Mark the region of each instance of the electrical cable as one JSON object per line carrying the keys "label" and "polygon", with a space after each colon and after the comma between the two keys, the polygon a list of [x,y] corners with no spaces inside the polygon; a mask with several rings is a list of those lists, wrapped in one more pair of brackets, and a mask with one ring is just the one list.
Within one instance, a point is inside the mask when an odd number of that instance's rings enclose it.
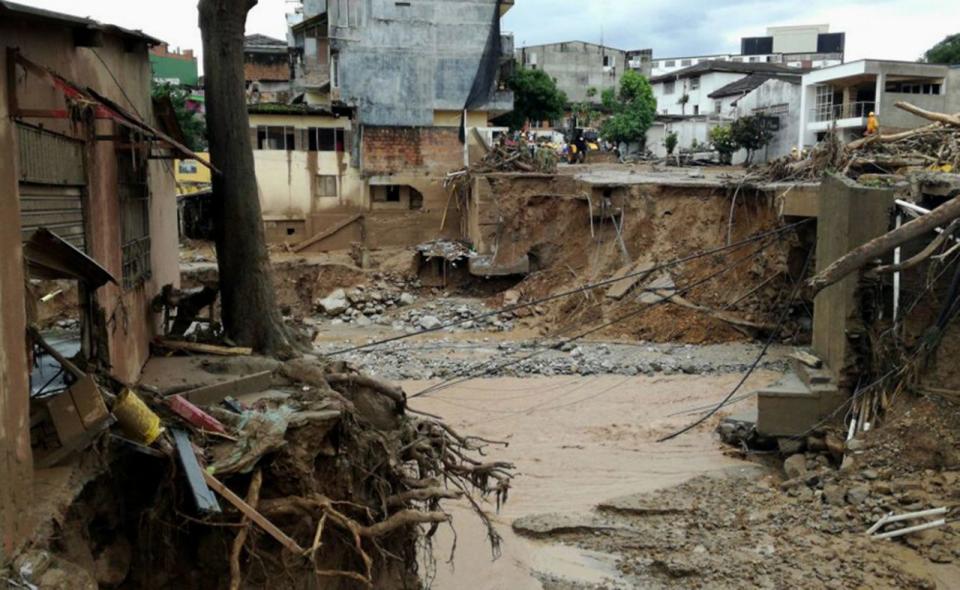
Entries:
{"label": "electrical cable", "polygon": [[697,427],[718,412],[742,387],[759,365],[762,359],[778,335],[790,313],[793,301],[797,298],[803,288],[805,276],[813,258],[812,249],[805,262],[797,282],[777,323],[777,327],[771,332],[757,357],[737,384],[723,400],[708,412],[692,423],[678,431],[661,438],[657,442],[665,442],[677,437]]}
{"label": "electrical cable", "polygon": [[772,236],[781,234],[811,221],[811,217],[776,229],[760,233],[731,244],[699,252],[656,265],[653,267],[619,276],[540,298],[529,302],[519,303],[488,312],[459,319],[433,328],[425,329],[372,342],[329,352],[325,356],[334,356],[366,349],[442,330],[464,324],[538,305],[610,285],[631,278],[647,275],[705,257],[736,249]]}
{"label": "electrical cable", "polygon": [[426,395],[490,373],[525,361],[535,357],[550,349],[556,348],[582,338],[612,325],[626,320],[643,313],[657,306],[671,301],[674,297],[688,293],[693,289],[729,271],[740,264],[756,257],[774,242],[771,241],[750,254],[722,268],[708,276],[670,294],[653,303],[643,306],[638,309],[607,322],[602,323],[579,334],[552,345],[548,348],[543,348],[524,357],[493,367],[487,368],[475,374],[465,374],[437,385],[429,387],[408,397],[410,399]]}

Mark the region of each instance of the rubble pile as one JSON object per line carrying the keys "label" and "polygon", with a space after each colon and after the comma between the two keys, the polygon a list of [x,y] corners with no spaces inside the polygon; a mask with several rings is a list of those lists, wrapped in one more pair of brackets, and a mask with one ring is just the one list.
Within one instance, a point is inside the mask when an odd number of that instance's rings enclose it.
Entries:
{"label": "rubble pile", "polygon": [[556,173],[558,161],[556,154],[552,150],[538,149],[532,150],[522,143],[515,146],[498,145],[489,150],[482,159],[462,169],[448,173],[443,183],[444,187],[455,194],[462,194],[469,189],[473,175],[500,172],[514,172],[552,174]]}
{"label": "rubble pile", "polygon": [[827,172],[838,171],[855,178],[866,172],[892,173],[904,170],[937,170],[947,172],[960,171],[960,117],[923,111],[906,103],[897,103],[898,107],[937,122],[909,131],[887,135],[875,135],[856,140],[844,146],[832,132],[810,152],[810,156],[800,161],[788,156],[772,161],[765,167],[753,171],[746,177],[752,181],[788,181],[793,182],[818,180]]}

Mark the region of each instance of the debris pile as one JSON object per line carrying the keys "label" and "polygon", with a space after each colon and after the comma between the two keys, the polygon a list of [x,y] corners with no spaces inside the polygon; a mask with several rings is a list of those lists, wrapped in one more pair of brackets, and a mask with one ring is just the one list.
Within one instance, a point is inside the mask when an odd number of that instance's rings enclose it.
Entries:
{"label": "debris pile", "polygon": [[500,172],[512,172],[552,174],[556,173],[558,160],[555,151],[546,149],[532,149],[522,143],[515,146],[498,145],[489,150],[480,161],[473,163],[469,166],[447,174],[443,184],[445,188],[454,193],[467,190],[471,183],[473,175]]}
{"label": "debris pile", "polygon": [[[88,550],[94,555],[127,554],[121,565],[111,566],[110,579],[141,587],[207,587],[186,564],[203,563],[203,578],[230,580],[229,588],[273,586],[282,579],[296,586],[317,583],[326,588],[414,587],[419,585],[418,546],[429,541],[439,525],[451,522],[441,503],[464,498],[484,523],[495,555],[501,541],[480,504],[488,498],[498,507],[507,498],[513,466],[486,458],[488,449],[503,444],[464,436],[436,418],[416,418],[407,413],[405,392],[399,387],[364,374],[345,363],[326,363],[310,356],[282,363],[240,355],[242,351],[209,345],[206,351],[274,369],[248,376],[269,389],[248,405],[226,396],[217,385],[168,395],[149,385],[135,387],[98,380],[58,358],[80,381],[65,398],[76,400],[81,390],[90,391],[107,418],[97,432],[110,432],[109,456],[128,460],[102,476],[110,480],[95,493],[110,496],[91,502],[90,511],[112,506],[115,531],[93,516],[73,518],[84,538],[96,524],[97,545]],[[149,526],[134,526],[140,519],[123,511],[142,504],[149,506]],[[71,446],[44,456],[61,461],[80,448]],[[74,547],[53,543],[52,549],[72,559]],[[138,486],[111,478],[135,477],[127,463],[132,458]],[[28,571],[20,569],[24,584],[36,583]],[[169,350],[180,350],[172,339],[161,342]],[[184,351],[200,345],[183,341]],[[131,546],[156,549],[129,552]]]}
{"label": "debris pile", "polygon": [[834,133],[829,133],[826,139],[818,144],[806,159],[796,160],[789,155],[773,161],[766,166],[747,174],[750,181],[816,181],[827,172],[836,171],[852,177],[858,177],[864,173],[893,173],[905,169],[953,172],[960,170],[960,116],[925,111],[908,103],[898,102],[896,106],[935,123],[900,133],[868,136],[843,145]]}

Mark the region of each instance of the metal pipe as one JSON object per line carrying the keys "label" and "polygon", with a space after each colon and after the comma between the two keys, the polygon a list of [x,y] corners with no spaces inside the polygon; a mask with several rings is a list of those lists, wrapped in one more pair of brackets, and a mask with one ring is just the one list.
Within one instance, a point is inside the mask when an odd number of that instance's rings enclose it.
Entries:
{"label": "metal pipe", "polygon": [[[892,317],[894,325],[897,323],[899,314],[901,283],[901,274],[898,270],[893,277],[893,304]],[[894,265],[900,265],[902,256],[902,247],[897,247],[894,251]],[[898,213],[896,217],[896,228],[900,228],[902,224],[902,214]]]}

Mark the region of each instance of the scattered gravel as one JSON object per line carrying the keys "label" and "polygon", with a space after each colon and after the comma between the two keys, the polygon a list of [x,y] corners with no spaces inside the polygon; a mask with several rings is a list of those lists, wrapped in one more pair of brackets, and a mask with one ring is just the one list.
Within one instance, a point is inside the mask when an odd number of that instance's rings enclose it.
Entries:
{"label": "scattered gravel", "polygon": [[[575,344],[570,343],[526,341],[512,342],[495,342],[488,339],[473,341],[449,338],[426,341],[402,341],[336,356],[338,360],[345,360],[374,375],[394,380],[444,378],[462,375],[483,373],[486,377],[505,376],[533,377],[537,376],[614,374],[619,375],[702,375],[745,372],[753,362],[762,347],[754,344],[686,345],[649,343],[636,345],[583,342]],[[786,355],[793,349],[786,347],[774,347],[760,364],[760,368],[782,371],[787,367]],[[317,352],[325,354],[347,347],[343,342],[327,342],[315,347]]]}

